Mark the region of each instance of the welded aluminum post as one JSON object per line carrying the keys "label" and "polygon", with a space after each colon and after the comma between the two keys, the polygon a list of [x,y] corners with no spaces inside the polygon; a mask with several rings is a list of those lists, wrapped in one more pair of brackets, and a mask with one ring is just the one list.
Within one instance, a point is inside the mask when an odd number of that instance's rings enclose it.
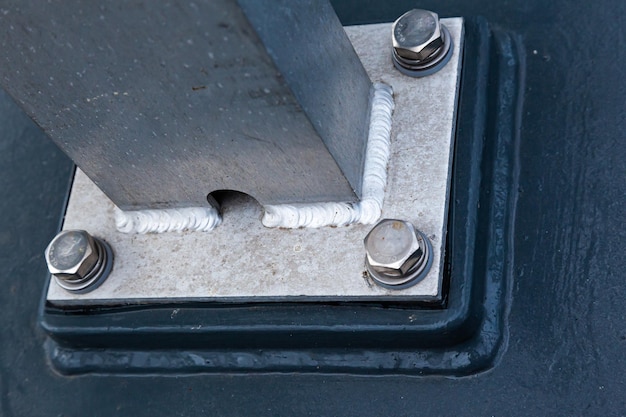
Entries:
{"label": "welded aluminum post", "polygon": [[121,209],[162,208],[206,205],[207,194],[217,190],[235,190],[249,194],[263,204],[355,200],[359,199],[368,126],[371,84],[328,0],[212,0],[149,2],[136,0],[43,2],[30,0],[10,0],[0,3],[0,85]]}

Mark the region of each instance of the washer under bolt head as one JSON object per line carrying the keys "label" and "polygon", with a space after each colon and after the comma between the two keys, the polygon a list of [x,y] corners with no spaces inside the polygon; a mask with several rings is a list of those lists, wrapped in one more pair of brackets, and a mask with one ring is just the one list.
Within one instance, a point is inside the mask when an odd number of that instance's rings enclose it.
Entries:
{"label": "washer under bolt head", "polygon": [[67,230],[59,233],[50,243],[45,251],[45,257],[49,271],[54,277],[57,284],[68,291],[76,293],[85,293],[97,288],[107,277],[112,269],[113,259],[113,252],[110,246],[105,242],[92,236],[84,230]]}
{"label": "washer under bolt head", "polygon": [[364,240],[366,252],[366,268],[370,277],[378,284],[384,287],[395,289],[401,289],[409,287],[421,281],[429,271],[432,263],[432,246],[427,237],[409,222],[401,220],[389,219],[383,219],[368,234]]}
{"label": "washer under bolt head", "polygon": [[445,66],[452,56],[452,40],[448,29],[441,23],[437,14],[430,11],[419,9],[413,9],[399,17],[393,24],[392,29],[393,51],[393,61],[396,68],[404,74],[413,77],[421,77],[433,74]]}

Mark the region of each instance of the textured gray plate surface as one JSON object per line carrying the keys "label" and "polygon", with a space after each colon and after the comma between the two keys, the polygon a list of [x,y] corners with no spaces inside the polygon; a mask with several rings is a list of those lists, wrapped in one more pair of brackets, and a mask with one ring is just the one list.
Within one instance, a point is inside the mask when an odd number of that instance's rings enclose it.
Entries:
{"label": "textured gray plate surface", "polygon": [[249,199],[242,198],[224,206],[224,222],[212,232],[169,233],[157,235],[127,235],[116,231],[112,203],[82,172],[77,171],[63,229],[84,229],[110,243],[115,251],[115,265],[109,278],[97,290],[83,295],[70,294],[51,281],[47,299],[55,305],[117,303],[123,300],[173,299],[229,301],[307,300],[388,299],[429,301],[441,298],[443,249],[445,241],[452,149],[454,137],[463,27],[462,18],[443,19],[454,40],[454,55],[446,67],[434,75],[418,79],[406,77],[393,68],[390,57],[391,24],[346,27],[346,31],[372,80],[393,86],[396,105],[393,118],[392,145],[383,217],[410,220],[431,239],[434,250],[433,266],[427,277],[415,286],[401,291],[389,290],[377,286],[365,277],[363,239],[372,227],[363,225],[334,228],[285,230],[264,228],[261,223],[261,207]]}

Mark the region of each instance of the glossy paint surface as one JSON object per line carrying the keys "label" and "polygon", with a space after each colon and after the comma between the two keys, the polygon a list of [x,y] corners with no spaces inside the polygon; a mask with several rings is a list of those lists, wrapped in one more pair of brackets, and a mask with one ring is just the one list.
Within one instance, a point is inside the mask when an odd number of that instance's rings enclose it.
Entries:
{"label": "glossy paint surface", "polygon": [[[618,416],[626,414],[626,279],[626,258],[623,254],[626,240],[626,163],[625,118],[626,40],[626,3],[616,0],[600,2],[519,0],[491,1],[432,0],[420,3],[418,7],[436,10],[441,16],[485,16],[489,22],[519,34],[526,53],[526,79],[519,162],[519,194],[516,216],[514,279],[510,305],[507,347],[494,369],[470,378],[334,376],[309,374],[170,377],[59,377],[45,364],[44,337],[36,318],[46,276],[43,250],[56,231],[72,164],[33,126],[24,128],[24,117],[2,93],[0,103],[0,294],[0,416],[228,415],[519,416],[537,415],[579,416]],[[390,21],[416,5],[408,1],[338,1],[333,2],[344,25]]]}

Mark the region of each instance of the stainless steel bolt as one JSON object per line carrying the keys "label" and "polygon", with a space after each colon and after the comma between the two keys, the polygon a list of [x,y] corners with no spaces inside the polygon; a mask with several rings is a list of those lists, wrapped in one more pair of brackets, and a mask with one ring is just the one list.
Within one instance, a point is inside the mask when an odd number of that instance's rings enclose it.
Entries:
{"label": "stainless steel bolt", "polygon": [[91,291],[101,284],[108,275],[112,267],[113,253],[109,245],[105,242],[92,236],[84,230],[67,230],[59,233],[50,243],[44,252],[48,268],[58,285],[68,291],[80,293]]}
{"label": "stainless steel bolt", "polygon": [[382,286],[394,288],[405,288],[418,282],[426,275],[431,264],[430,255],[432,251],[430,243],[425,235],[416,229],[410,222],[392,219],[383,219],[368,234],[364,240],[366,252],[366,268],[373,280]]}
{"label": "stainless steel bolt", "polygon": [[429,75],[441,69],[449,60],[452,54],[452,41],[448,29],[441,23],[437,14],[428,10],[413,9],[403,15],[395,21],[392,27],[393,59],[395,67],[408,76],[419,77]]}

